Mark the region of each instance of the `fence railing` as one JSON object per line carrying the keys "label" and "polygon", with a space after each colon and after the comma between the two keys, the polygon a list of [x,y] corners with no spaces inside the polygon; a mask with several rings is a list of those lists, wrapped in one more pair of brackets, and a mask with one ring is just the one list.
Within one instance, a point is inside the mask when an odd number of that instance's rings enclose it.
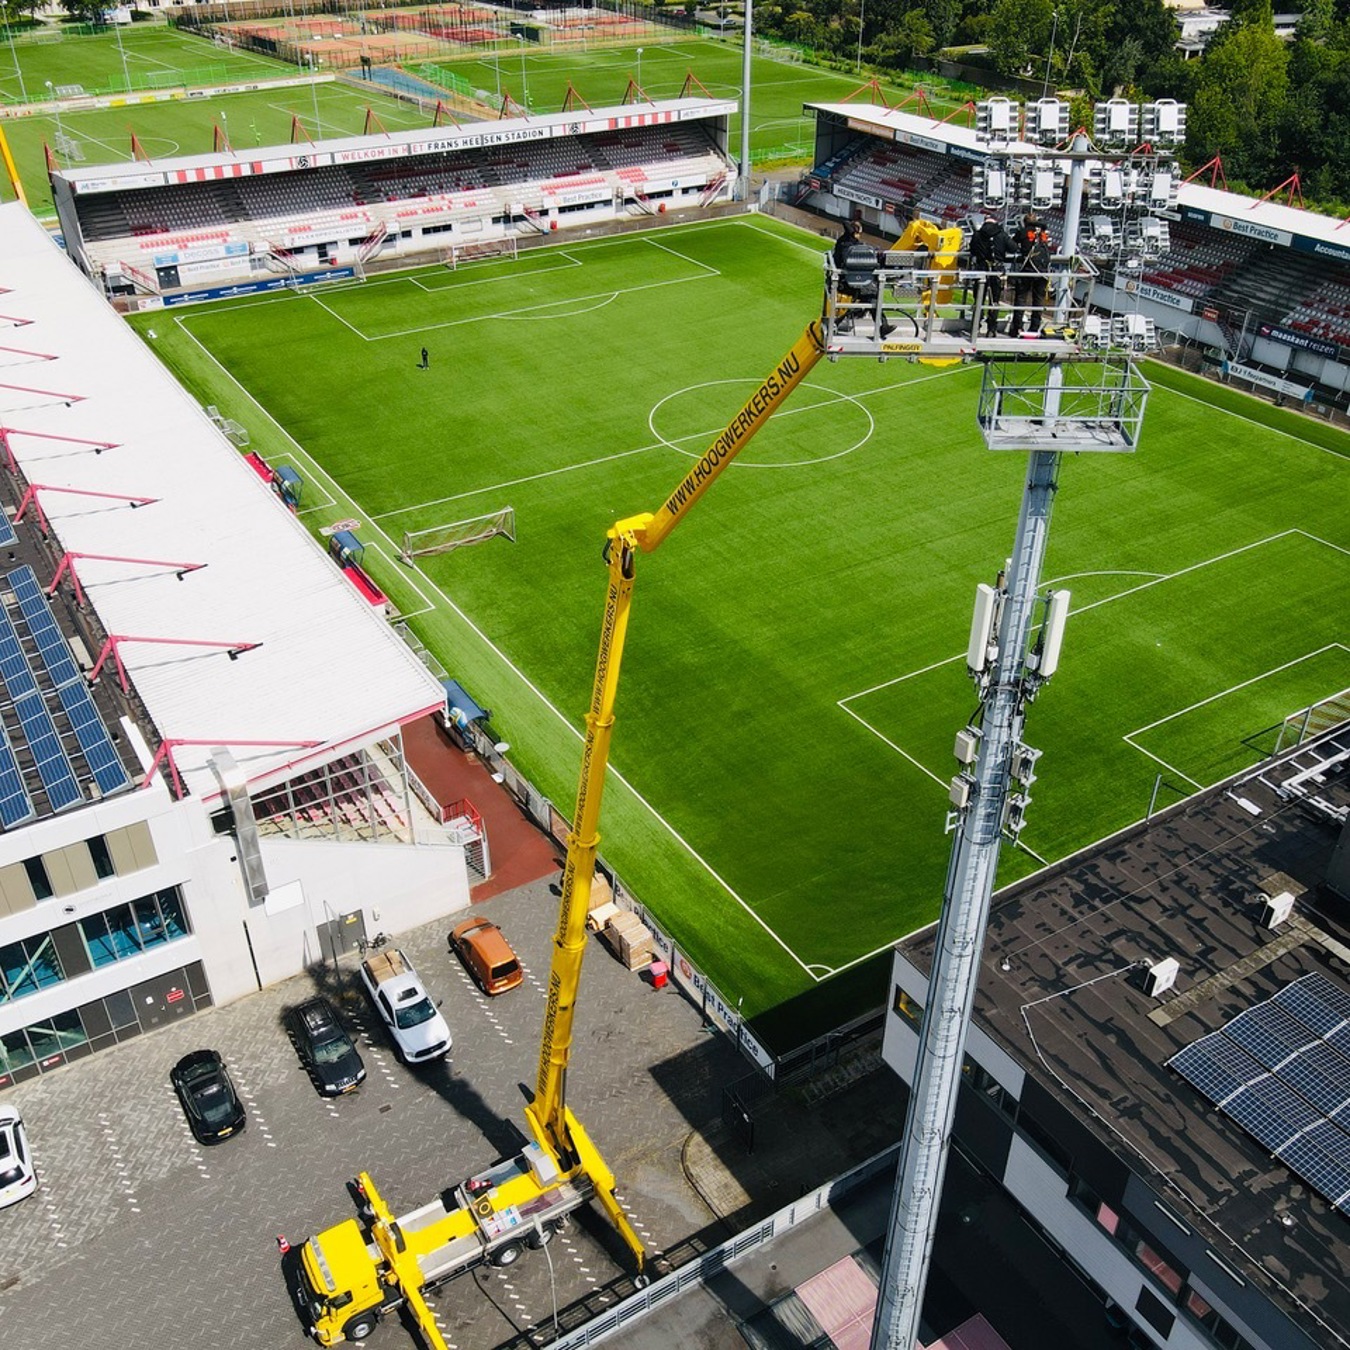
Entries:
{"label": "fence railing", "polygon": [[665,1305],[687,1289],[698,1286],[827,1208],[850,1192],[894,1168],[899,1150],[897,1144],[808,1194],[669,1275],[656,1280],[573,1331],[550,1343],[552,1350],[574,1350],[602,1342]]}

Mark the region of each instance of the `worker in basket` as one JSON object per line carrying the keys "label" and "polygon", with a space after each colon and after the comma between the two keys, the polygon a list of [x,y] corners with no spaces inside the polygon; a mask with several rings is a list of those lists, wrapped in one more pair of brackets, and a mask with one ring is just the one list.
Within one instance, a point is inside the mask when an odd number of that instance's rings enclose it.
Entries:
{"label": "worker in basket", "polygon": [[[847,226],[834,246],[833,259],[837,277],[836,300],[846,304],[875,306],[879,295],[877,272],[880,262],[876,249],[864,241],[862,221],[854,218]],[[835,326],[835,332],[841,334],[852,333],[854,326],[854,309],[843,310]],[[888,338],[894,327],[882,316],[880,337]]]}

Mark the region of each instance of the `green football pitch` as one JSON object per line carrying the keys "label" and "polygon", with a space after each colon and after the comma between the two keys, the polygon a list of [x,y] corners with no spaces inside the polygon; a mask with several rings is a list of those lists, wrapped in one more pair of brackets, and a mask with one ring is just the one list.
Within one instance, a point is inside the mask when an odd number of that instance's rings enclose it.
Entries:
{"label": "green football pitch", "polygon": [[[604,813],[602,852],[725,993],[771,1028],[829,1021],[876,997],[887,944],[936,918],[950,843],[944,832],[954,735],[977,706],[963,663],[975,584],[994,579],[1012,544],[1026,457],[986,451],[976,426],[979,369],[824,361],[658,554],[640,560]],[[764,217],[751,216],[585,242],[569,241],[502,260],[383,277],[362,285],[138,316],[135,327],[196,396],[243,422],[264,455],[295,466],[305,480],[303,519],[313,528],[358,517],[371,570],[447,668],[489,706],[518,766],[570,815],[605,588],[600,548],[614,520],[656,507],[819,308],[820,239]],[[1000,880],[1007,882],[1142,818],[1160,774],[1164,803],[1251,764],[1284,717],[1350,685],[1342,601],[1350,582],[1350,467],[1337,434],[1287,415],[1261,426],[1256,405],[1170,371],[1151,397],[1139,453],[1065,457],[1044,581],[1074,594],[1061,669],[1028,713],[1027,740],[1044,751],[1021,851],[1005,848]],[[518,535],[401,565],[395,558],[402,533],[512,506]]]}

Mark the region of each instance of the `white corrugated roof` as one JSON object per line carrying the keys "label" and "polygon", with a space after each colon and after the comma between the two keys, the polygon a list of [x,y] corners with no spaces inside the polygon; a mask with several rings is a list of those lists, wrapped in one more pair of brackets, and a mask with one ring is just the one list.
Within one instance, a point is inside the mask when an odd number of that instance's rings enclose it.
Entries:
{"label": "white corrugated roof", "polygon": [[[44,492],[39,499],[64,551],[208,565],[180,580],[167,568],[83,560],[78,565],[79,580],[106,630],[121,635],[263,645],[231,661],[223,648],[122,643],[119,656],[163,739],[226,743],[252,782],[278,781],[298,762],[322,764],[340,747],[355,746],[443,703],[441,687],[321,551],[315,542],[22,206],[0,205],[0,346],[54,356],[29,362],[10,349],[0,371],[0,424],[9,429],[12,450],[29,483],[157,499],[141,508],[112,499]],[[220,788],[206,761],[209,745],[176,748],[175,761],[195,794],[211,798]],[[25,431],[116,445],[101,453],[71,441],[39,439]],[[287,741],[284,747],[250,749],[238,743],[251,740]],[[110,664],[101,678],[117,678]]]}

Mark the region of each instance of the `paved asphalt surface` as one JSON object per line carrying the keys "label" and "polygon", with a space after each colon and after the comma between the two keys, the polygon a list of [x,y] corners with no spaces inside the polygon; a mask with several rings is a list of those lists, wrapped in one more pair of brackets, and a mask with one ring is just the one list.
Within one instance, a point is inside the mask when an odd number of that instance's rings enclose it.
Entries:
{"label": "paved asphalt surface", "polygon": [[[519,1147],[523,1082],[533,1086],[557,899],[543,882],[493,900],[482,909],[508,933],[528,970],[524,986],[495,1000],[483,998],[446,946],[449,919],[398,940],[443,1005],[455,1038],[452,1062],[419,1072],[400,1066],[359,989],[354,955],[332,969],[286,982],[226,1008],[212,1009],[7,1091],[27,1123],[41,1182],[36,1196],[0,1214],[0,1343],[12,1350],[104,1345],[169,1350],[201,1343],[263,1350],[308,1344],[280,1274],[276,1236],[297,1241],[354,1213],[344,1183],[365,1167],[398,1213]],[[714,1216],[685,1179],[680,1153],[692,1127],[717,1118],[722,1082],[745,1074],[746,1062],[721,1038],[704,1032],[697,1011],[671,988],[657,992],[591,941],[583,980],[568,1098],[620,1178],[620,1195],[653,1255],[710,1227]],[[507,1271],[485,1268],[452,1282],[433,1300],[447,1341],[461,1350],[488,1350],[538,1322],[552,1323],[553,1307],[585,1299],[597,1310],[632,1288],[623,1277],[623,1249],[599,1212],[588,1206],[545,1254],[532,1253]],[[360,1092],[335,1102],[318,1097],[283,1030],[284,1013],[316,989],[336,998],[356,1035],[370,1075]],[[194,1142],[168,1078],[177,1058],[203,1045],[224,1055],[250,1114],[246,1132],[207,1149]],[[386,1323],[373,1338],[375,1345],[410,1346],[407,1331]]]}

